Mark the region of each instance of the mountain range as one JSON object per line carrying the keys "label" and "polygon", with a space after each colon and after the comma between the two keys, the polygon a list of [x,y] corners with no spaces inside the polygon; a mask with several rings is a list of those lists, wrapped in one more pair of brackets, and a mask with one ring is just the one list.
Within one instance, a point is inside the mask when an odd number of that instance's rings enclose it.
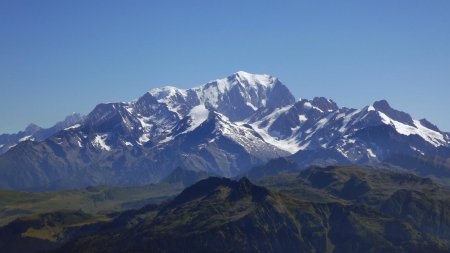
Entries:
{"label": "mountain range", "polygon": [[423,176],[431,176],[447,182],[450,177],[450,135],[425,119],[415,120],[408,114],[392,108],[387,101],[381,100],[360,109],[340,107],[330,99],[321,97],[297,100],[278,78],[268,75],[260,75],[239,71],[225,78],[211,81],[203,85],[189,89],[166,87],[153,89],[132,102],[110,103],[99,104],[86,116],[74,114],[47,130],[32,125],[16,135],[0,135],[0,188],[7,189],[37,191],[84,187],[98,184],[121,185],[141,185],[159,182],[167,178],[177,167],[212,175],[234,177],[245,174],[250,168],[261,166],[270,160],[287,156],[305,168],[312,164],[345,164],[380,165],[413,171]]}

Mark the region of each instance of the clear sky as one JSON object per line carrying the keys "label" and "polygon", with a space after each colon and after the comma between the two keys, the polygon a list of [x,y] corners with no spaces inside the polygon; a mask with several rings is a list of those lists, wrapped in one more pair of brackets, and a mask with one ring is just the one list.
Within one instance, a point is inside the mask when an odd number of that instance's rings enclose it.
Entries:
{"label": "clear sky", "polygon": [[329,97],[342,106],[358,108],[384,98],[395,108],[408,112],[415,118],[425,117],[446,131],[450,131],[450,2],[446,0],[306,1],[221,0],[139,1],[122,1],[0,0],[0,133],[16,132],[32,122],[47,128],[71,112],[88,113],[97,103],[104,102],[133,100],[152,88],[167,85],[187,88],[204,83],[209,80],[224,77],[239,70],[271,74],[280,78],[297,98]]}

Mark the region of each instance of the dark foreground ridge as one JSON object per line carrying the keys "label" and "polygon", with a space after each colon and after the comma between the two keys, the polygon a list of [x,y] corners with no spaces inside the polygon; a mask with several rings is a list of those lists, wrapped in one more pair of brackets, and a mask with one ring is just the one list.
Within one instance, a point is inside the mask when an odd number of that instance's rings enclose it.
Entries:
{"label": "dark foreground ridge", "polygon": [[449,244],[431,233],[424,233],[414,225],[406,223],[402,219],[385,215],[371,207],[344,203],[317,203],[307,202],[271,191],[266,188],[255,185],[245,178],[235,181],[229,179],[212,177],[201,181],[189,187],[173,200],[162,206],[160,210],[153,214],[153,218],[129,228],[99,235],[90,236],[73,241],[62,248],[61,252],[86,252],[93,249],[97,251],[136,252],[150,251],[155,252],[178,252],[186,249],[195,252],[344,252],[445,252]]}
{"label": "dark foreground ridge", "polygon": [[[159,205],[152,204],[139,209],[107,214],[89,214],[82,211],[60,211],[41,214],[34,214],[20,218],[0,228],[0,246],[3,252],[177,252],[188,250],[193,252],[355,252],[450,252],[450,190],[429,179],[406,173],[383,169],[371,169],[352,166],[344,167],[333,166],[325,167],[313,167],[299,171],[297,165],[290,160],[278,159],[261,168],[265,175],[255,184],[245,177],[238,180],[210,176],[189,186],[176,196]],[[119,197],[122,190],[128,193],[149,191],[149,195],[170,189],[166,183],[140,189],[119,188],[114,190]],[[167,178],[180,185],[186,174],[190,184],[197,173],[180,169]],[[101,189],[89,188],[90,193]],[[258,179],[261,174],[254,174]]]}
{"label": "dark foreground ridge", "polygon": [[353,252],[450,252],[450,235],[449,190],[427,179],[408,174],[376,169],[371,170],[354,167],[313,167],[305,171],[282,172],[262,179],[259,184],[270,187],[257,186],[245,177],[237,181],[218,177],[204,179],[190,186],[173,199],[160,205],[150,205],[143,208],[101,217],[68,212],[35,216],[18,220],[0,229],[1,238],[0,246],[14,253],[24,245],[28,245],[29,252],[44,250],[55,252],[184,252],[187,248],[191,252]]}

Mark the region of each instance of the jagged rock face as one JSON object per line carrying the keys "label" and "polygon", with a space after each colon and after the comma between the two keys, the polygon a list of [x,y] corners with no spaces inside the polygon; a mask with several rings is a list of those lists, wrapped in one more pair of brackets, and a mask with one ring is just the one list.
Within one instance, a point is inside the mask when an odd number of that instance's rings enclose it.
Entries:
{"label": "jagged rock face", "polygon": [[[131,185],[158,182],[180,166],[217,175],[232,177],[274,158],[290,156],[305,166],[312,163],[378,163],[397,155],[450,157],[450,137],[427,120],[414,120],[406,113],[392,109],[384,99],[361,109],[340,108],[333,100],[321,97],[310,100],[304,99],[296,101],[287,88],[277,78],[267,75],[257,75],[240,71],[226,78],[215,80],[191,89],[168,87],[154,89],[133,102],[100,104],[85,117],[73,115],[44,134],[43,130],[33,126],[15,136],[17,146],[0,156],[0,187],[16,189],[55,189],[67,187],[81,187],[93,184],[124,184]],[[5,151],[12,146],[0,143],[0,149]],[[13,137],[1,135],[0,141]]]}

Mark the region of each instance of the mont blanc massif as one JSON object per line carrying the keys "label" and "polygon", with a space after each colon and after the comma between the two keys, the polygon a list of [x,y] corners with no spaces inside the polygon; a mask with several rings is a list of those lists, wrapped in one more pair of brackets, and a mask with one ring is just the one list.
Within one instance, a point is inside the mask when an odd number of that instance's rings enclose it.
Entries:
{"label": "mont blanc massif", "polygon": [[218,79],[190,89],[172,87],[154,88],[132,102],[100,103],[88,115],[73,114],[50,128],[44,129],[32,124],[18,134],[0,134],[0,179],[1,209],[0,247],[15,252],[332,252],[450,252],[450,135],[425,119],[414,119],[407,113],[394,109],[384,100],[373,102],[362,108],[342,108],[329,98],[297,99],[277,77],[240,71],[222,79]]}

